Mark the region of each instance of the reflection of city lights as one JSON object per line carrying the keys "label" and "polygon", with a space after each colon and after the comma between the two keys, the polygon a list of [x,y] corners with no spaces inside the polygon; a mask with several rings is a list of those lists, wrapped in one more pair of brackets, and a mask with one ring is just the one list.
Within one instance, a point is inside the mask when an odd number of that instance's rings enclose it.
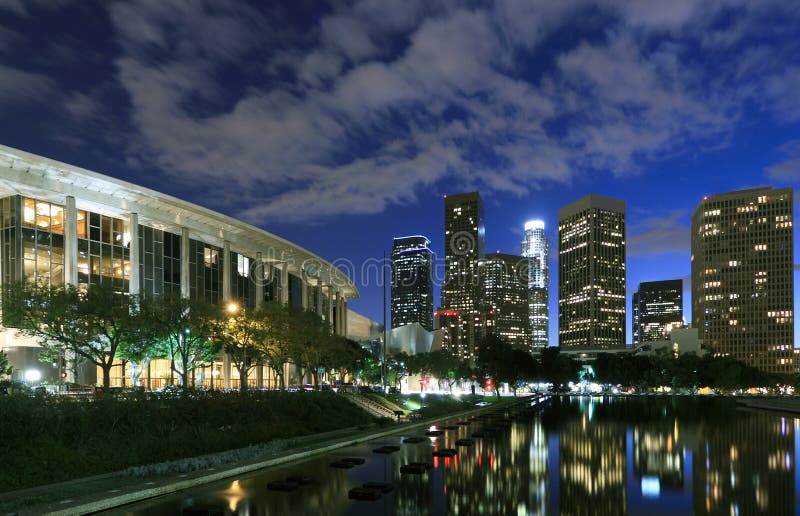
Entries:
{"label": "reflection of city lights", "polygon": [[237,513],[240,500],[244,497],[244,493],[238,480],[234,480],[231,484],[229,488],[224,492],[224,496],[228,503],[229,508],[232,513]]}
{"label": "reflection of city lights", "polygon": [[652,476],[643,476],[641,479],[641,488],[643,497],[655,498],[660,496],[660,481],[658,477]]}

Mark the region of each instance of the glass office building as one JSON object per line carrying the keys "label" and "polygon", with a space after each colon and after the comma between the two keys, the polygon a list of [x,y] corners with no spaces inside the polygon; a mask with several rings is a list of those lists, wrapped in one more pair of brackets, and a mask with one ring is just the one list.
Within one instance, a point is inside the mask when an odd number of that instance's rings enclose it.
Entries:
{"label": "glass office building", "polygon": [[530,343],[532,348],[542,348],[549,345],[549,269],[548,264],[549,246],[545,234],[545,223],[539,219],[524,223],[525,237],[521,245],[521,255],[527,258],[527,272],[530,336]]}
{"label": "glass office building", "polygon": [[479,271],[483,291],[481,297],[481,312],[485,318],[485,328],[487,333],[493,333],[516,349],[531,352],[531,345],[528,297],[528,270],[526,257],[498,253],[485,256],[479,263]]}
{"label": "glass office building", "polygon": [[638,291],[633,294],[632,304],[633,314],[633,344],[662,340],[668,338],[672,329],[683,325],[683,283],[681,279],[649,282],[640,282]]}
{"label": "glass office building", "polygon": [[[334,332],[346,334],[346,301],[359,295],[353,283],[334,266],[303,248],[256,227],[168,195],[8,147],[0,146],[0,280],[4,285],[25,280],[54,285],[71,284],[79,287],[108,282],[121,292],[184,296],[216,303],[233,300],[247,308],[271,300],[311,309],[329,321]],[[40,372],[44,380],[59,377],[57,366],[39,362],[36,340],[20,337],[13,328],[0,327],[0,346],[7,354],[18,376],[33,368]],[[219,387],[235,387],[239,380],[226,357],[221,355],[198,384],[217,378]],[[146,375],[150,388],[161,386],[169,366],[153,361]],[[97,383],[99,372],[86,368],[70,381]],[[248,381],[255,386],[266,384],[270,371],[255,371]],[[122,363],[112,382],[118,384],[126,374]]]}
{"label": "glass office building", "polygon": [[446,196],[444,221],[445,231],[445,278],[441,296],[441,307],[437,312],[440,323],[440,328],[444,330],[443,346],[457,356],[469,359],[474,358],[476,342],[482,332],[483,325],[479,307],[479,299],[481,291],[478,273],[478,262],[484,257],[485,239],[484,210],[482,201],[478,192]]}
{"label": "glass office building", "polygon": [[593,194],[584,197],[559,210],[559,299],[559,345],[563,348],[606,349],[624,347],[626,343],[626,284],[625,201]]}
{"label": "glass office building", "polygon": [[433,328],[433,284],[432,280],[433,258],[429,239],[423,236],[422,235],[394,238],[391,260],[391,327],[395,328],[408,324],[416,322],[430,332]]}

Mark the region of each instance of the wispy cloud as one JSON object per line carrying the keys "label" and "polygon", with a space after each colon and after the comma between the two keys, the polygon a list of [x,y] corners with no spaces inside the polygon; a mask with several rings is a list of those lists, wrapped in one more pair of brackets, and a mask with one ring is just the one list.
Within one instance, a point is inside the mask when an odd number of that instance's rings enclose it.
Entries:
{"label": "wispy cloud", "polygon": [[[797,68],[783,66],[798,50],[779,37],[800,20],[797,10],[778,3],[743,4],[733,1],[682,0],[663,5],[610,1],[503,1],[465,6],[450,2],[362,0],[338,5],[314,23],[298,27],[280,6],[258,7],[216,0],[158,2],[142,1],[106,3],[113,36],[113,84],[67,92],[60,105],[75,120],[95,120],[111,106],[103,91],[119,91],[128,103],[122,115],[129,162],[164,171],[177,182],[207,186],[217,207],[249,206],[238,215],[256,224],[274,220],[293,222],[350,213],[378,213],[390,205],[414,202],[420,192],[446,184],[481,189],[488,197],[497,192],[518,194],[568,184],[583,174],[645,174],[650,164],[674,156],[726,145],[748,104],[759,106],[782,123],[797,120],[792,92],[797,90]],[[656,225],[633,236],[631,247],[645,253],[679,237]],[[20,69],[9,69],[0,82],[0,93],[33,79]],[[746,42],[768,28],[780,36],[774,40],[759,38],[757,46]],[[770,174],[795,174],[792,163],[777,164]],[[25,5],[6,1],[6,8],[26,15]]]}
{"label": "wispy cloud", "polygon": [[651,256],[668,253],[686,253],[690,246],[690,227],[686,219],[688,215],[687,211],[678,210],[660,217],[646,218],[630,229],[627,241],[627,253],[631,256]]}

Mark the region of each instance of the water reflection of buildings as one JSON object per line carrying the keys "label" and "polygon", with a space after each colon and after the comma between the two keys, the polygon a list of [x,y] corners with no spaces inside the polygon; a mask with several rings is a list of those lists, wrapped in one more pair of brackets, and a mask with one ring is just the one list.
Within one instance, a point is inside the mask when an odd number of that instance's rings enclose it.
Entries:
{"label": "water reflection of buildings", "polygon": [[635,476],[641,478],[645,477],[658,478],[658,489],[665,487],[679,489],[683,488],[684,480],[683,447],[678,445],[679,433],[678,425],[676,420],[672,431],[665,432],[661,429],[656,429],[637,427],[633,430],[634,442],[634,450],[633,465]]}
{"label": "water reflection of buildings", "polygon": [[694,514],[793,514],[795,510],[795,424],[792,419],[780,418],[768,414],[740,413],[729,424],[717,426],[715,432],[695,451],[694,494]]}
{"label": "water reflection of buildings", "polygon": [[[445,511],[433,510],[433,514],[532,514],[543,513],[539,508],[545,508],[546,499],[538,494],[539,486],[537,479],[546,476],[546,458],[533,461],[532,446],[537,434],[540,441],[544,440],[544,432],[540,424],[513,424],[510,429],[502,430],[497,438],[477,439],[475,445],[468,448],[460,447],[458,455],[452,459],[434,458],[436,467],[432,475],[441,475],[443,484]],[[398,496],[395,506],[395,514],[425,514],[424,507],[418,507],[423,512],[412,512],[409,498],[414,494],[409,492],[408,496]],[[437,448],[455,448],[456,437],[464,437],[473,430],[476,428],[466,429],[460,436],[449,432],[438,439]],[[539,472],[538,477],[533,476],[534,469]],[[531,471],[531,477],[525,472]]]}
{"label": "water reflection of buildings", "polygon": [[624,428],[613,424],[589,424],[587,415],[584,414],[581,425],[573,424],[563,428],[561,432],[559,449],[560,463],[560,509],[563,514],[624,514],[626,510],[626,445]]}

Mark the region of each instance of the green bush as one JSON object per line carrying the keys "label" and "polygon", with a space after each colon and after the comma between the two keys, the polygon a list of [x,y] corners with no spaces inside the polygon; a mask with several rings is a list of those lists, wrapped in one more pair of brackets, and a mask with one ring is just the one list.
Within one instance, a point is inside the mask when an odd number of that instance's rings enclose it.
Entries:
{"label": "green bush", "polygon": [[333,393],[319,392],[288,393],[251,391],[246,393],[192,392],[185,396],[170,394],[158,395],[108,396],[87,400],[59,397],[0,396],[0,454],[4,463],[0,471],[0,492],[120,470],[133,466],[166,461],[249,446],[278,439],[322,432],[372,423],[373,418],[351,403]]}

